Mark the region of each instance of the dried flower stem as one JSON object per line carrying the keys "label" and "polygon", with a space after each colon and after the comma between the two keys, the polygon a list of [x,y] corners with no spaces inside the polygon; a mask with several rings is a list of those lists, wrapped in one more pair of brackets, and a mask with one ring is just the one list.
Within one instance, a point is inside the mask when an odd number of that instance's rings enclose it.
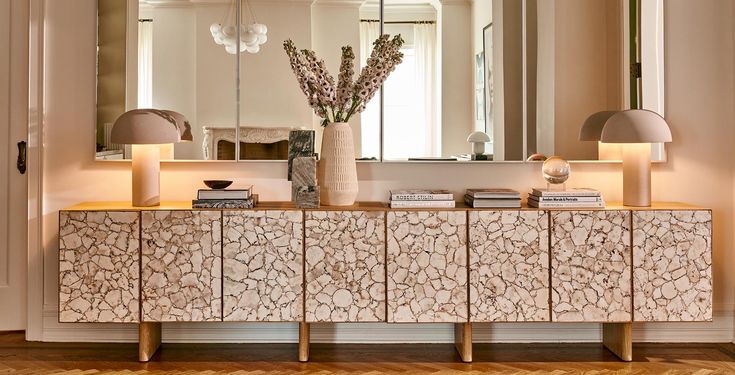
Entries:
{"label": "dried flower stem", "polygon": [[290,63],[301,89],[307,97],[309,104],[314,110],[317,116],[323,118],[322,127],[331,122],[347,122],[354,115],[363,111],[368,103],[389,76],[402,61],[404,55],[399,51],[404,42],[400,35],[396,35],[391,39],[389,35],[381,35],[373,44],[373,50],[358,78],[353,83],[355,55],[351,46],[342,47],[340,70],[336,87],[333,77],[327,72],[325,62],[317,58],[315,53],[310,50],[305,50],[298,51],[292,41],[288,40],[284,42],[284,47]]}

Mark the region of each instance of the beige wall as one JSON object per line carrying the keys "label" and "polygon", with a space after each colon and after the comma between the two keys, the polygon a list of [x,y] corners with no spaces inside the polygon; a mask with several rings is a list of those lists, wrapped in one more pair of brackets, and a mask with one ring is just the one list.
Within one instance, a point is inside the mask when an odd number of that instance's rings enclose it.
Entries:
{"label": "beige wall", "polygon": [[[667,0],[666,5],[666,108],[674,139],[668,149],[669,162],[653,166],[653,196],[655,200],[687,202],[713,208],[714,224],[715,322],[710,324],[676,325],[638,325],[634,328],[636,339],[655,340],[665,333],[668,341],[728,341],[732,339],[734,294],[733,207],[735,179],[733,171],[735,132],[734,115],[733,6],[729,0],[715,0],[695,3],[689,0]],[[57,300],[57,242],[58,210],[83,200],[130,200],[130,163],[93,162],[95,105],[94,74],[94,0],[46,0],[46,88],[44,170],[44,300],[46,307],[44,334],[46,338],[72,340],[87,331],[86,340],[116,340],[126,331],[134,338],[134,327],[108,326],[104,331],[84,330],[87,326],[58,325],[54,311]],[[387,200],[389,188],[447,188],[459,196],[465,188],[473,186],[504,186],[524,191],[543,183],[539,164],[436,164],[367,163],[357,165],[360,184],[359,200]],[[284,163],[197,163],[175,162],[162,165],[162,197],[168,200],[190,200],[204,178],[234,178],[252,183],[263,200],[288,200],[291,192]],[[621,168],[615,164],[575,163],[569,186],[590,186],[600,189],[610,201],[621,200]],[[521,329],[540,339],[580,338],[575,332],[588,330],[599,333],[596,326],[568,324],[563,326],[525,325]],[[400,326],[413,339],[421,339],[427,329],[437,332],[436,340],[451,341],[451,327],[441,328]],[[381,325],[370,325],[360,332],[367,339],[374,339]],[[507,340],[516,337],[510,329],[492,336],[492,340]],[[216,340],[218,336],[206,337],[195,333],[191,336],[174,336],[196,340]],[[475,334],[490,338],[487,326],[477,325]],[[167,334],[174,335],[180,325],[166,325]],[[385,340],[395,340],[395,335],[386,334]],[[295,327],[289,327],[289,335],[295,335]],[[594,340],[598,335],[580,337]]]}

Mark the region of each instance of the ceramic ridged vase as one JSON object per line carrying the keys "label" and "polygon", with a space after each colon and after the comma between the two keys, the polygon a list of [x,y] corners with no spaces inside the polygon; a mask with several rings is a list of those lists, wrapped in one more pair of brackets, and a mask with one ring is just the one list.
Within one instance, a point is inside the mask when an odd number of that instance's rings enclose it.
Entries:
{"label": "ceramic ridged vase", "polygon": [[318,167],[318,183],[320,187],[320,199],[322,204],[332,206],[346,206],[353,205],[358,193],[358,184],[352,132],[349,123],[330,123],[325,127],[322,138],[321,156]]}

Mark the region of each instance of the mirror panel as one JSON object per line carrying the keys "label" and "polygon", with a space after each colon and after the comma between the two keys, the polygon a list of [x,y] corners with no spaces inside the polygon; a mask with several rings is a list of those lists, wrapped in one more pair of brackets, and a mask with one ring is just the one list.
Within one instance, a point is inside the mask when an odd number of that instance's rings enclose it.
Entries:
{"label": "mirror panel", "polygon": [[123,0],[118,1],[98,1],[97,67],[96,116],[95,128],[96,134],[96,160],[106,160],[123,159],[125,145],[114,145],[109,142],[109,134],[116,119],[126,110],[127,90],[126,36],[127,22],[127,3]]}
{"label": "mirror panel", "polygon": [[[594,2],[574,0],[541,1],[529,0],[527,4],[526,21],[529,26],[526,63],[529,71],[535,70],[535,77],[527,77],[526,83],[529,93],[526,104],[529,109],[526,124],[528,131],[526,156],[539,153],[546,156],[559,155],[570,160],[595,160],[599,158],[597,143],[578,141],[579,132],[584,121],[592,114],[600,111],[626,109],[624,83],[627,79],[623,15],[622,0],[609,0]],[[604,145],[599,152],[605,152],[604,148],[611,145]],[[518,154],[506,155],[517,159]],[[530,95],[530,91],[535,91],[536,95]]]}
{"label": "mirror panel", "polygon": [[206,6],[194,6],[190,4],[179,6],[166,6],[141,2],[139,11],[138,46],[138,108],[162,108],[174,110],[184,115],[192,126],[193,141],[173,144],[173,158],[170,154],[161,159],[190,160],[235,160],[234,149],[214,149],[202,146],[206,136],[205,129],[216,127],[234,128],[236,104],[236,56],[228,53],[223,46],[215,44],[209,29],[211,24],[218,22],[233,8],[229,4],[223,3]]}
{"label": "mirror panel", "polygon": [[312,23],[313,16],[310,2],[260,1],[243,1],[245,24],[257,22],[268,26],[268,40],[257,53],[244,53],[240,55],[240,77],[241,81],[240,94],[240,160],[288,160],[288,134],[290,129],[315,129],[313,113],[298,85],[282,47],[283,40],[292,39],[298,48],[313,48]]}
{"label": "mirror panel", "polygon": [[405,42],[402,48],[403,62],[396,67],[384,85],[383,135],[384,158],[388,160],[405,159],[412,157],[436,157],[441,155],[441,109],[439,105],[444,94],[440,89],[440,70],[441,44],[437,20],[442,6],[437,2],[408,2],[400,0],[384,0],[384,33],[392,35],[400,34]]}
{"label": "mirror panel", "polygon": [[[466,140],[472,132],[483,131],[490,137],[484,148],[487,159],[497,161],[524,161],[536,153],[546,157],[556,155],[572,160],[617,160],[621,158],[619,146],[578,141],[579,131],[586,118],[599,111],[644,108],[663,114],[663,2],[659,0],[604,0],[592,2],[584,0],[473,0],[467,1],[385,0],[386,33],[400,33],[413,36],[413,30],[389,24],[396,17],[405,22],[416,22],[424,20],[416,9],[435,11],[437,37],[434,45],[438,58],[421,60],[423,64],[412,61],[416,48],[407,42],[407,60],[385,84],[384,144],[386,160],[426,159],[469,160],[473,145]],[[629,66],[642,60],[644,79],[630,79]],[[652,160],[665,160],[663,146],[656,143],[653,147]],[[438,67],[435,76],[416,67],[430,62]],[[425,111],[417,97],[429,103],[435,99],[434,111]],[[630,29],[629,19],[636,20],[640,14],[641,36],[636,28]],[[390,114],[395,107],[404,109],[404,116]],[[431,96],[424,86],[436,88]],[[400,74],[401,68],[412,72]],[[407,98],[409,89],[415,96]],[[413,81],[404,78],[413,75]]]}

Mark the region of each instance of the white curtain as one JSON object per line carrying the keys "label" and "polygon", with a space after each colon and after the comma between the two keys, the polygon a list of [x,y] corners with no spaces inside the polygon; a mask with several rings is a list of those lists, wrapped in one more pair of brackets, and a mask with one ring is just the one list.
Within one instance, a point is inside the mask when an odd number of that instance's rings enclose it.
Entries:
{"label": "white curtain", "polygon": [[[361,115],[361,142],[361,154],[365,157],[379,157],[380,151],[380,105],[379,94],[375,94],[377,95],[370,101]],[[380,35],[380,22],[360,22],[360,68],[364,67],[373,49],[373,43]],[[355,78],[360,74],[358,70]]]}
{"label": "white curtain", "polygon": [[153,22],[149,21],[139,22],[138,37],[138,108],[152,108],[153,84],[152,78],[153,58],[152,54],[153,50]]}
{"label": "white curtain", "polygon": [[437,47],[436,24],[414,24],[415,75],[416,91],[421,97],[417,98],[416,111],[416,121],[424,126],[425,143],[426,147],[425,151],[427,156],[441,156],[441,131],[438,119],[438,106],[437,63],[436,59],[437,53]]}

